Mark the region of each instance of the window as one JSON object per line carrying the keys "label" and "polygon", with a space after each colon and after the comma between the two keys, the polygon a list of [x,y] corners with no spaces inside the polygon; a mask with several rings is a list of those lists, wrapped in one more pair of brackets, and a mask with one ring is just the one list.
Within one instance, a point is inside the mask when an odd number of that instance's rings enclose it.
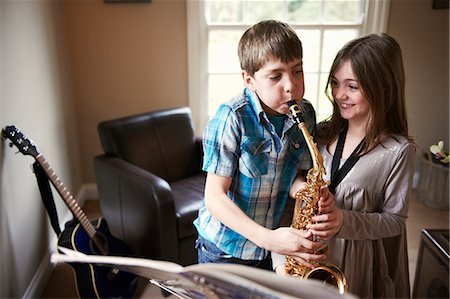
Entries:
{"label": "window", "polygon": [[242,0],[209,0],[205,1],[187,0],[188,37],[189,91],[189,103],[192,108],[196,131],[200,133],[206,122],[214,113],[222,102],[228,101],[242,89],[243,85],[237,53],[237,44],[243,32],[256,22],[265,19],[275,19],[288,23],[297,33],[302,41],[304,53],[305,96],[315,107],[318,120],[322,120],[331,114],[332,108],[324,93],[328,71],[337,52],[346,42],[356,37],[375,32],[379,33],[385,31],[388,9],[390,0]]}

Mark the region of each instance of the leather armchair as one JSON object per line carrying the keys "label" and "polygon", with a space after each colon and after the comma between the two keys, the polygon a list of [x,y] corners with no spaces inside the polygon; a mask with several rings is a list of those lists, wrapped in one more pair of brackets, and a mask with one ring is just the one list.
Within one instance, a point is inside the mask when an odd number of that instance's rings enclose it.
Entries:
{"label": "leather armchair", "polygon": [[195,136],[189,107],[182,107],[124,117],[118,119],[103,121],[98,124],[98,131],[104,154],[94,157],[94,167],[102,214],[108,223],[111,233],[126,242],[134,251],[137,256],[149,258],[173,261],[183,265],[197,263],[197,252],[194,246],[197,234],[193,221],[197,216],[203,198],[205,175],[201,170],[202,152],[201,139]]}

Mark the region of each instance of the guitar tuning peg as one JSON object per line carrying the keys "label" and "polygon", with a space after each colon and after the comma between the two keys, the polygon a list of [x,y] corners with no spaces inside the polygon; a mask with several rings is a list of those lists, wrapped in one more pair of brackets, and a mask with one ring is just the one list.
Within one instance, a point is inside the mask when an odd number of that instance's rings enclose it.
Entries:
{"label": "guitar tuning peg", "polygon": [[8,144],[11,149],[13,147],[13,143],[12,142],[8,142],[10,143]]}

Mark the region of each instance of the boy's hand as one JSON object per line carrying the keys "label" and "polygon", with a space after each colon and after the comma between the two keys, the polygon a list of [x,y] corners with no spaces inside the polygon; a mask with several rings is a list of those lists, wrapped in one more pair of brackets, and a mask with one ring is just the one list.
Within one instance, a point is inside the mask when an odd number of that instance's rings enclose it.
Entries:
{"label": "boy's hand", "polygon": [[278,266],[274,269],[276,273],[277,274],[283,276],[288,276],[288,273],[286,272],[286,268],[284,264],[282,264]]}
{"label": "boy's hand", "polygon": [[323,240],[327,240],[339,232],[343,222],[343,214],[341,210],[335,206],[335,201],[333,195],[326,186],[322,187],[318,204],[319,204],[319,215],[312,217],[314,224],[308,224],[306,228],[312,232],[316,236]]}
{"label": "boy's hand", "polygon": [[[274,264],[274,270],[276,273],[277,274],[283,276],[289,276],[289,275],[286,270],[286,260],[283,256],[272,252],[272,261]],[[308,267],[312,269],[316,268],[312,265],[308,263],[305,263],[297,258],[296,259],[296,260]]]}
{"label": "boy's hand", "polygon": [[284,255],[288,255],[294,257],[302,263],[311,268],[315,267],[309,262],[322,260],[325,258],[325,254],[318,254],[314,253],[321,249],[324,245],[323,243],[310,240],[312,236],[311,231],[300,230],[290,227],[282,227],[270,232],[268,236],[268,245],[264,247],[270,251],[272,251]]}

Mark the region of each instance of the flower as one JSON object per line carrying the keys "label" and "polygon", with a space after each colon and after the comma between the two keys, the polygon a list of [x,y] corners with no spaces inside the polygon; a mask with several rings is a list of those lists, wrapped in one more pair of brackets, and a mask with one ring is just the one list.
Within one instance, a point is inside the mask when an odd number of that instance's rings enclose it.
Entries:
{"label": "flower", "polygon": [[447,164],[450,162],[450,157],[447,151],[446,153],[443,148],[444,147],[444,143],[443,141],[439,141],[437,145],[431,145],[430,147],[430,151],[438,161],[442,163]]}

